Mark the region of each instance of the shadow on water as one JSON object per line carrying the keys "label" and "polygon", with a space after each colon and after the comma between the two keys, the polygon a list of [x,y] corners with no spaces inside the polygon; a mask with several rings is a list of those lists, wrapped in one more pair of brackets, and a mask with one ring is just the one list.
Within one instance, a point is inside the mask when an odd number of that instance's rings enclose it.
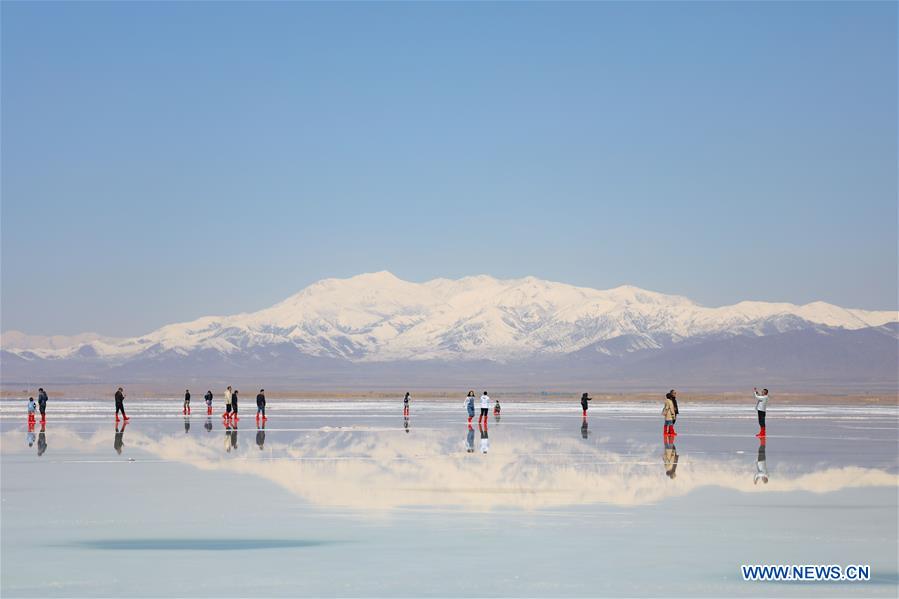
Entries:
{"label": "shadow on water", "polygon": [[71,547],[104,550],[126,551],[130,550],[199,551],[220,551],[303,548],[335,544],[335,541],[278,539],[190,538],[184,539],[172,538],[145,539],[102,539],[72,542],[66,546]]}

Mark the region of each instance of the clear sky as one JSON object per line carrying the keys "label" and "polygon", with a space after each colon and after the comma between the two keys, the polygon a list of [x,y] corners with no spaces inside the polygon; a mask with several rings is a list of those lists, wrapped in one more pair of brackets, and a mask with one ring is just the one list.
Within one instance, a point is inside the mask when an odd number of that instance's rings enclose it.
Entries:
{"label": "clear sky", "polygon": [[822,300],[854,308],[897,308],[897,7],[896,3],[393,3],[369,4],[261,3],[2,3],[2,328],[41,334],[93,331],[113,335],[140,334],[172,321],[265,308],[321,278],[386,269],[412,281],[486,273],[502,278],[528,275],[602,289],[627,283],[717,305],[748,299],[804,302]]}

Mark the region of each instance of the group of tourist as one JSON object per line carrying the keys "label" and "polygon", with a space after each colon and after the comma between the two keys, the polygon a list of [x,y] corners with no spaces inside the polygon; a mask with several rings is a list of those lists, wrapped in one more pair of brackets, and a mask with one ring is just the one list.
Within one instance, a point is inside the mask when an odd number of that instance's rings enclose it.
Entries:
{"label": "group of tourist", "polygon": [[[662,410],[663,424],[663,437],[677,437],[675,426],[679,412],[676,390],[672,389],[666,393]],[[757,437],[766,438],[766,414],[769,395],[768,389],[753,389],[759,426]],[[500,401],[492,399],[485,390],[480,397],[480,414],[478,420],[479,428],[487,429],[490,408],[493,407],[494,417],[498,419],[501,413]],[[37,403],[33,397],[29,397],[27,407],[29,425],[33,426],[36,421],[36,412],[40,412],[42,424],[46,422],[47,394],[43,388],[39,388]],[[228,386],[224,393],[224,410],[222,417],[227,421],[238,421],[238,390]],[[126,414],[124,405],[125,395],[122,387],[118,387],[114,395],[116,421],[122,418],[126,423],[129,419]],[[266,401],[264,389],[260,389],[256,397],[256,420],[266,421]],[[465,398],[463,405],[466,410],[470,427],[475,414],[476,399],[474,391],[470,390]],[[592,399],[587,393],[583,393],[580,399],[583,418],[586,423],[589,403]],[[407,423],[410,412],[411,394],[406,392],[403,401],[403,413]],[[191,415],[190,405],[191,395],[189,390],[185,390],[183,409],[183,415]],[[208,415],[213,414],[213,395],[210,389],[204,396]]]}

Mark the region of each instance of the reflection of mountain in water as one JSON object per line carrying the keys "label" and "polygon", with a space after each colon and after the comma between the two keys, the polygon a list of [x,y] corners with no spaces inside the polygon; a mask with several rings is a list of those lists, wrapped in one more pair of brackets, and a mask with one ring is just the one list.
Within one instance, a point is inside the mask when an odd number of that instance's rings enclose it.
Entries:
{"label": "reflection of mountain in water", "polygon": [[[579,436],[542,437],[530,432],[494,434],[488,456],[468,453],[477,431],[465,430],[465,444],[459,444],[459,431],[419,430],[415,436],[381,430],[321,431],[296,437],[288,443],[265,440],[266,459],[258,459],[257,444],[239,448],[236,430],[225,429],[225,452],[220,438],[168,433],[149,436],[141,430],[128,430],[130,455],[141,452],[164,460],[191,465],[201,470],[217,470],[269,480],[313,504],[378,510],[417,505],[438,505],[473,510],[508,508],[533,509],[594,503],[606,503],[625,506],[652,504],[710,486],[749,493],[799,491],[826,493],[854,487],[898,486],[899,477],[885,470],[855,466],[837,467],[810,466],[813,470],[799,471],[782,458],[777,459],[778,473],[765,485],[752,484],[757,465],[756,454],[723,458],[666,447],[661,441],[633,448],[622,454],[584,443]],[[54,446],[61,450],[108,447],[108,433],[105,429],[86,439],[65,428],[54,429]],[[11,432],[0,435],[5,452],[28,450],[19,443],[12,443]],[[666,476],[676,462],[676,478]],[[769,446],[767,459],[777,452]]]}

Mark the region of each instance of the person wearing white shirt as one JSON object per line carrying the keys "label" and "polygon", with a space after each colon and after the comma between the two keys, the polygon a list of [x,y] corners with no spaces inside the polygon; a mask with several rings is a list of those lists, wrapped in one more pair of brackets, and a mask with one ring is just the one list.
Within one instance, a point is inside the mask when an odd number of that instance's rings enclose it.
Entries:
{"label": "person wearing white shirt", "polygon": [[489,410],[491,406],[491,400],[489,396],[485,390],[480,399],[481,409],[479,419],[479,424],[483,421],[486,427],[488,419]]}
{"label": "person wearing white shirt", "polygon": [[769,395],[768,389],[762,389],[761,395],[756,387],[754,389],[754,395],[757,402],[756,406],[760,431],[756,436],[762,438],[766,436],[766,412]]}

